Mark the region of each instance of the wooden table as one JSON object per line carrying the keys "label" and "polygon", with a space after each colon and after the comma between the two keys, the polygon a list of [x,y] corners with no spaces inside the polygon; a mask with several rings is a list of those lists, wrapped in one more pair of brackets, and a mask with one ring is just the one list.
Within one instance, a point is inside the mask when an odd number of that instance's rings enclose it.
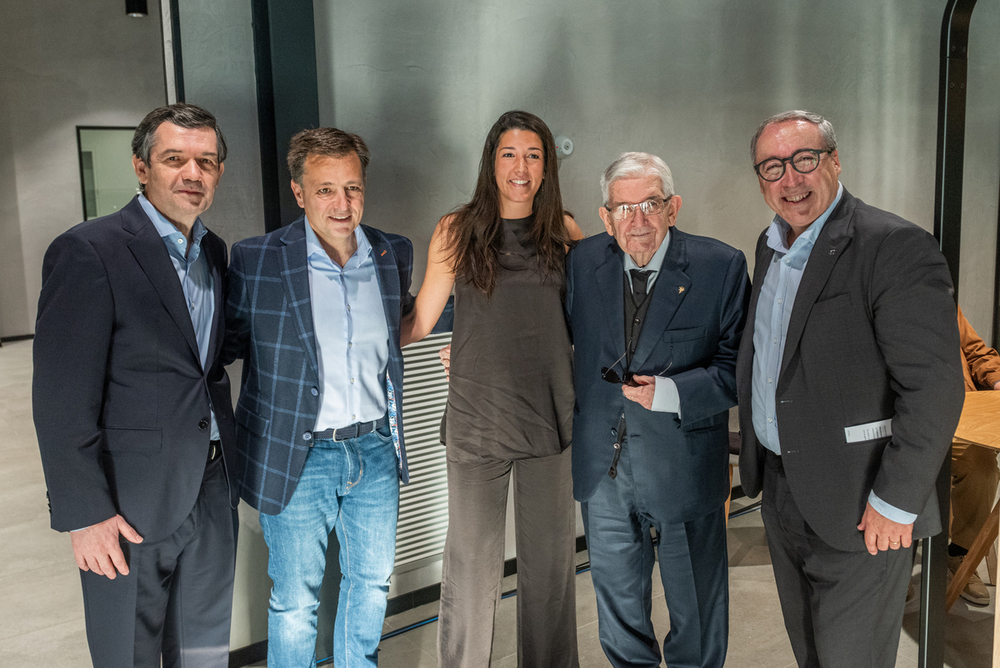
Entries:
{"label": "wooden table", "polygon": [[[1000,450],[1000,391],[977,391],[967,392],[961,418],[954,437],[954,441]],[[946,611],[951,608],[972,574],[1000,533],[1000,504],[996,504],[948,587],[946,598]],[[995,615],[993,667],[1000,668],[1000,645],[995,640],[1000,637],[1000,615]]]}

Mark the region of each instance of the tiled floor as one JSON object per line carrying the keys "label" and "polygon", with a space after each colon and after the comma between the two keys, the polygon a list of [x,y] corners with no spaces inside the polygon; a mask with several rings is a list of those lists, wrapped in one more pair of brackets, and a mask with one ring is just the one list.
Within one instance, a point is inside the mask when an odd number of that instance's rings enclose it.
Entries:
{"label": "tiled floor", "polygon": [[[30,390],[31,342],[14,342],[0,347],[0,505],[0,626],[0,668],[27,668],[55,666],[78,667],[90,665],[84,630],[80,584],[67,537],[49,530],[42,474],[31,419]],[[727,668],[784,668],[795,664],[783,629],[759,512],[732,520],[729,531],[730,577],[730,636]],[[946,631],[946,665],[952,668],[986,668],[990,666],[993,629],[993,608],[971,608],[961,599],[949,614]],[[382,642],[380,657],[381,668],[414,668],[435,666],[436,623],[431,623]],[[595,601],[589,571],[577,576],[578,639],[581,667],[608,666],[598,642]],[[511,597],[499,606],[493,666],[499,668],[516,667],[515,602]],[[916,630],[919,618],[917,601],[908,605],[896,665],[901,668],[917,666]],[[385,630],[397,629],[437,614],[436,602],[386,619]],[[661,639],[669,624],[659,581],[654,574],[653,622]],[[516,587],[516,577],[505,583],[505,589]]]}

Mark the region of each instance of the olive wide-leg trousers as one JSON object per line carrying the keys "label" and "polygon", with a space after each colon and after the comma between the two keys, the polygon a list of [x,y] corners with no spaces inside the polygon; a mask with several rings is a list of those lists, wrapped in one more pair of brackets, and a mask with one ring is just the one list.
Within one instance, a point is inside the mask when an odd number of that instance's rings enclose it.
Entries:
{"label": "olive wide-leg trousers", "polygon": [[503,461],[448,457],[449,523],[443,562],[438,641],[438,659],[440,668],[488,668],[495,634],[494,617],[502,592],[507,495],[511,473],[514,478],[514,503],[517,570],[517,651],[519,668],[577,668],[575,581],[575,503],[572,495],[571,449],[554,456]]}

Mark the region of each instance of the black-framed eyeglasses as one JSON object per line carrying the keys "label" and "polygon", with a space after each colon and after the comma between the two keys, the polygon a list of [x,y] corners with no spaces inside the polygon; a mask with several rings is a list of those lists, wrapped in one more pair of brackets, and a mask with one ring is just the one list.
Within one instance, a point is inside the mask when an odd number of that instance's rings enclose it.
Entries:
{"label": "black-framed eyeglasses", "polygon": [[612,207],[605,206],[604,208],[610,212],[614,220],[618,221],[630,219],[633,216],[636,209],[640,210],[644,215],[648,216],[657,215],[663,211],[673,195],[671,195],[665,198],[653,197],[639,203],[633,204],[619,204]]}
{"label": "black-framed eyeglasses", "polygon": [[754,169],[759,177],[769,182],[778,181],[785,175],[786,163],[790,163],[794,170],[803,174],[811,173],[818,167],[821,157],[824,153],[832,154],[833,149],[820,150],[816,149],[801,149],[796,151],[789,158],[768,158],[754,165]]}

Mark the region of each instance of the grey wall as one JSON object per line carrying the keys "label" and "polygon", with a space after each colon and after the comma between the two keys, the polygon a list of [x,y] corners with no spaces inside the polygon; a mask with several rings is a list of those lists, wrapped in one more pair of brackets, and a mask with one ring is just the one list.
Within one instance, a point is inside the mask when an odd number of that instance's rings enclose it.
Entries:
{"label": "grey wall", "polygon": [[[415,284],[420,285],[429,237],[438,218],[470,197],[486,132],[502,111],[520,107],[542,116],[554,133],[567,135],[575,142],[575,153],[562,161],[560,178],[565,202],[588,234],[604,233],[595,211],[601,202],[597,180],[604,167],[622,150],[643,150],[661,155],[671,165],[683,204],[678,225],[691,232],[719,237],[751,256],[757,234],[771,220],[750,167],[747,144],[759,121],[774,112],[800,107],[826,114],[838,129],[843,184],[857,196],[931,229],[933,215],[939,36],[944,2],[937,0],[843,0],[839,2],[716,0],[632,0],[628,2],[535,0],[423,1],[315,0],[321,122],[360,133],[372,149],[365,221],[410,236],[419,250]],[[971,68],[968,206],[964,243],[962,299],[975,325],[989,335],[1000,142],[998,12],[996,3],[980,2],[974,17]]]}
{"label": "grey wall", "polygon": [[75,126],[80,125],[136,125],[149,110],[164,103],[164,86],[157,2],[150,2],[150,16],[140,19],[127,17],[122,3],[103,0],[79,0],[70,3],[45,0],[34,2],[0,2],[0,160],[0,337],[32,333],[41,279],[41,259],[51,239],[83,219]]}
{"label": "grey wall", "polygon": [[216,116],[227,140],[228,154],[223,175],[212,207],[204,216],[205,223],[231,245],[237,241],[264,233],[252,31],[250,3],[243,0],[180,0],[179,6],[185,101],[203,106]]}

